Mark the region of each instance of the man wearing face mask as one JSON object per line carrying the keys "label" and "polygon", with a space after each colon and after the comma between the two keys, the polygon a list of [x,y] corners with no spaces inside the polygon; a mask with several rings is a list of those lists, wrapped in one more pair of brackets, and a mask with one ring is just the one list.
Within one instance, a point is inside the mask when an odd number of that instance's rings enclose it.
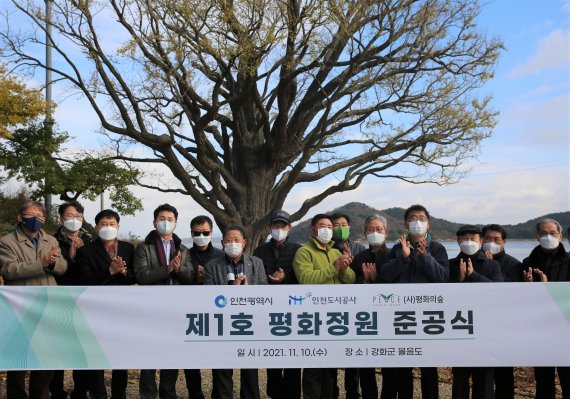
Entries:
{"label": "man wearing face mask", "polygon": [[[528,282],[553,282],[570,281],[570,255],[566,252],[562,243],[562,228],[559,222],[555,220],[545,218],[538,221],[536,227],[538,246],[534,248],[529,256],[523,260],[523,270],[524,280]],[[534,370],[536,385],[536,399],[550,399],[555,397],[555,367],[535,367]],[[570,397],[570,367],[556,367],[562,391],[562,397],[566,398]]]}
{"label": "man wearing face mask", "polygon": [[[267,276],[261,259],[243,253],[247,242],[244,230],[238,226],[230,226],[224,229],[222,243],[225,255],[221,258],[217,258],[206,264],[204,285],[267,285]],[[214,369],[212,373],[213,388],[212,393],[212,399],[233,399],[233,369]],[[240,393],[240,399],[259,399],[260,397],[257,369],[241,369],[240,376],[241,382]]]}
{"label": "man wearing face mask", "polygon": [[[482,231],[478,226],[470,225],[464,225],[456,233],[461,251],[456,258],[450,260],[450,278],[449,282],[462,283],[487,282],[503,282],[503,277],[500,265],[497,261],[488,259],[481,249],[482,239]],[[452,399],[469,399],[470,395],[469,381],[472,376],[472,399],[494,399],[494,389],[493,368],[487,367],[453,367]]]}
{"label": "man wearing face mask", "polygon": [[[433,239],[429,232],[430,222],[430,214],[424,206],[418,204],[410,206],[405,212],[404,217],[405,226],[408,231],[408,235],[402,235],[399,241],[390,252],[390,259],[380,267],[378,276],[379,282],[392,283],[446,283],[449,277],[449,263],[447,253],[443,245]],[[413,395],[413,379],[412,368],[382,368],[383,378],[386,382],[382,387],[382,399],[403,398],[411,399]],[[438,377],[437,368],[433,367],[422,367],[421,372],[421,387],[423,399],[434,399],[439,397]]]}
{"label": "man wearing face mask", "polygon": [[[301,245],[288,239],[288,234],[291,229],[290,219],[290,215],[286,212],[282,210],[276,210],[271,213],[270,218],[270,225],[271,237],[270,241],[262,244],[256,248],[253,254],[262,260],[267,276],[267,280],[269,284],[298,284],[293,268],[292,262],[296,252]],[[293,399],[301,397],[301,369],[267,369],[267,396],[273,399]]]}
{"label": "man wearing face mask", "polygon": [[[60,226],[54,235],[58,241],[62,255],[66,260],[68,264],[68,268],[66,273],[55,277],[58,284],[67,286],[76,285],[81,285],[75,261],[77,252],[84,244],[92,241],[90,235],[82,228],[84,217],[84,208],[78,201],[61,204],[58,208]],[[67,392],[63,390],[64,384],[64,370],[56,370],[50,384],[51,399],[63,399],[67,397]],[[88,383],[82,379],[82,372],[78,370],[73,372],[74,390],[73,397],[83,397],[87,393]]]}
{"label": "man wearing face mask", "polygon": [[[81,284],[94,286],[107,285],[129,285],[134,283],[133,262],[135,247],[130,243],[118,239],[120,217],[118,213],[110,209],[106,209],[99,212],[95,217],[95,221],[98,237],[80,248],[76,257],[76,264],[79,271]],[[90,383],[90,398],[107,399],[107,394],[104,382],[104,370],[86,370],[81,373],[87,373],[87,379]],[[128,377],[127,370],[112,370],[111,397],[115,399],[126,399],[126,389]]]}
{"label": "man wearing face mask", "polygon": [[[213,236],[213,223],[210,217],[204,215],[200,215],[193,218],[190,223],[190,227],[193,245],[189,250],[189,253],[194,273],[194,284],[203,284],[205,272],[205,265],[216,258],[223,258],[225,252],[213,246],[211,240]],[[201,371],[198,369],[184,369],[186,383],[190,399],[200,399],[204,397],[201,385]]]}
{"label": "man wearing face mask", "polygon": [[[0,269],[5,285],[42,286],[57,285],[54,276],[63,274],[67,269],[67,263],[61,254],[57,239],[43,231],[42,227],[46,219],[45,207],[41,203],[34,201],[26,201],[20,208],[17,218],[18,224],[14,231],[0,238]],[[29,385],[29,398],[50,399],[49,387],[53,372],[46,370],[34,370],[30,372]],[[13,399],[27,398],[25,383],[26,371],[7,371],[7,399]]]}
{"label": "man wearing face mask", "polygon": [[196,284],[203,284],[205,269],[205,265],[212,260],[224,256],[224,252],[212,245],[211,240],[213,233],[213,225],[212,221],[208,216],[200,215],[192,219],[190,225],[193,245],[190,249],[190,253],[194,270],[195,280]]}
{"label": "man wearing face mask", "polygon": [[[369,248],[363,250],[355,256],[351,266],[355,273],[357,284],[377,283],[378,271],[389,258],[390,252],[386,246],[385,241],[388,233],[386,220],[383,216],[375,214],[370,216],[365,220],[364,227],[364,234],[369,244]],[[359,368],[357,373],[362,395],[362,399],[378,399],[378,388],[376,380],[376,372],[375,368]],[[358,385],[355,390],[351,390],[347,389],[346,399],[355,399],[361,397],[353,394],[354,392],[358,393]],[[350,369],[346,369],[345,375],[347,374]]]}
{"label": "man wearing face mask", "polygon": [[[341,213],[333,213],[331,216],[333,220],[333,234],[334,248],[338,249],[341,253],[346,252],[354,256],[355,256],[366,248],[361,244],[350,240],[350,218],[348,215]],[[359,380],[358,369],[352,368],[345,368],[345,376],[344,380],[345,390],[345,397],[348,399],[356,399],[360,397],[359,390]],[[339,398],[339,391],[337,381],[338,376],[334,374],[334,384],[335,388],[334,397]]]}
{"label": "man wearing face mask", "polygon": [[350,218],[348,215],[340,213],[335,213],[331,215],[333,222],[333,235],[332,240],[335,242],[334,247],[342,253],[346,251],[350,247],[350,255],[355,256],[366,248],[363,245],[357,242],[350,241]]}
{"label": "man wearing face mask", "polygon": [[[496,224],[490,224],[482,228],[483,236],[483,244],[482,248],[487,258],[499,262],[503,276],[505,282],[519,282],[523,281],[522,268],[521,262],[515,258],[505,253],[505,247],[507,234],[503,227]],[[513,367],[494,367],[495,393],[495,398],[513,399],[515,394],[514,387],[514,371]]]}
{"label": "man wearing face mask", "polygon": [[[178,214],[176,208],[168,204],[164,204],[157,207],[154,211],[154,217],[153,224],[155,229],[150,232],[142,243],[136,248],[134,258],[134,270],[137,283],[141,285],[188,285],[194,282],[193,270],[188,250],[181,242],[180,238],[174,233],[177,224]],[[140,370],[139,391],[141,399],[155,399],[159,394],[161,398],[176,399],[176,383],[179,371],[172,369],[162,369],[160,373],[160,382],[158,391],[155,378],[156,370]],[[191,398],[196,399],[191,394]]]}
{"label": "man wearing face mask", "polygon": [[[300,284],[350,284],[355,282],[355,273],[349,266],[354,258],[348,253],[342,253],[334,247],[334,243],[331,239],[333,235],[333,220],[329,214],[317,214],[312,218],[310,229],[311,239],[296,252],[293,262],[295,274]],[[308,368],[303,371],[302,381],[303,399],[330,399],[334,394],[336,369],[326,369]]]}

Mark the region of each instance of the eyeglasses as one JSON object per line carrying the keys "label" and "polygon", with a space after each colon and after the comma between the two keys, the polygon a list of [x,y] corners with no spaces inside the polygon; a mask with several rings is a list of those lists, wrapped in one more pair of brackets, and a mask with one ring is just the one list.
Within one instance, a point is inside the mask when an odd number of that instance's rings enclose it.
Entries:
{"label": "eyeglasses", "polygon": [[73,219],[83,220],[83,214],[79,213],[75,214],[71,213],[65,213],[63,214],[64,218],[70,218],[68,219],[75,218]]}
{"label": "eyeglasses", "polygon": [[35,217],[42,222],[45,222],[45,216],[42,214],[38,214],[26,213],[21,216],[26,219],[26,218],[30,218]]}
{"label": "eyeglasses", "polygon": [[199,235],[205,236],[209,236],[211,232],[209,231],[204,231],[200,232],[196,231],[193,231],[192,234],[192,236],[201,236]]}
{"label": "eyeglasses", "polygon": [[370,227],[365,231],[368,233],[378,232],[379,233],[385,233],[385,229],[383,227],[379,227],[373,228],[375,227]]}
{"label": "eyeglasses", "polygon": [[419,221],[422,222],[426,222],[429,220],[425,217],[421,216],[422,217],[415,216],[411,216],[406,220],[409,222]]}

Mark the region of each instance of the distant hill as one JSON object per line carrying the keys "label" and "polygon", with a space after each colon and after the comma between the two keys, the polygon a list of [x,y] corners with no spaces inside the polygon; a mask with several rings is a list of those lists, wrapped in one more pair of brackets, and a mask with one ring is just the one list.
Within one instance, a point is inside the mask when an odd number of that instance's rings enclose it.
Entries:
{"label": "distant hill", "polygon": [[[378,214],[385,217],[387,221],[389,233],[388,240],[392,241],[397,240],[400,235],[406,232],[403,220],[405,209],[401,208],[391,208],[383,210],[378,210],[362,203],[356,202],[352,202],[327,212],[330,214],[337,212],[347,214],[351,219],[351,237],[356,240],[364,242],[363,229],[365,219],[372,214]],[[563,227],[564,233],[570,224],[570,211],[555,213],[544,215],[531,220],[513,225],[503,225],[507,233],[508,239],[531,239],[535,238],[535,225],[538,220],[542,218],[551,218],[560,222]],[[434,217],[432,214],[430,222],[430,231],[433,237],[438,240],[455,240],[456,236],[455,234],[459,227],[466,223],[457,223]],[[292,240],[298,242],[305,243],[309,236],[309,231],[310,219],[298,223],[292,230],[289,235]]]}

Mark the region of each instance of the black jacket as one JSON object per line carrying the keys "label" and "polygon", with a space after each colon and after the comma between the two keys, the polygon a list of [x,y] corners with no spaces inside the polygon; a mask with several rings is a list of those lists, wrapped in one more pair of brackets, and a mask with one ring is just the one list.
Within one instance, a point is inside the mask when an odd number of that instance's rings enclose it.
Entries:
{"label": "black jacket", "polygon": [[522,264],[519,260],[507,254],[503,250],[493,256],[493,259],[499,262],[504,279],[505,282],[523,282]]}
{"label": "black jacket", "polygon": [[129,285],[134,283],[134,273],[133,268],[134,248],[133,244],[119,240],[118,243],[118,251],[117,256],[119,256],[126,262],[127,268],[127,275],[122,275],[118,274],[111,276],[109,272],[109,268],[112,260],[106,250],[102,241],[98,238],[93,241],[81,247],[76,256],[76,264],[80,273],[80,280],[83,285]]}
{"label": "black jacket", "polygon": [[267,275],[271,275],[280,268],[282,268],[285,274],[285,278],[282,284],[298,284],[298,282],[292,266],[293,260],[296,252],[301,246],[300,244],[293,242],[288,239],[286,241],[281,247],[277,247],[275,240],[272,237],[269,242],[263,243],[256,248],[253,255],[259,258],[263,261],[264,268]]}
{"label": "black jacket", "polygon": [[[71,259],[70,254],[71,243],[63,231],[63,226],[60,226],[54,234],[54,236],[57,240],[63,256],[67,262],[68,266],[67,271],[61,275],[54,275],[55,278],[58,285],[68,286],[73,285],[81,285],[82,283],[80,278],[80,274],[76,265],[75,259]],[[83,241],[85,245],[92,241],[91,237],[85,230],[81,229],[79,232],[79,236]],[[79,251],[76,251],[76,258],[77,256]]]}
{"label": "black jacket", "polygon": [[355,283],[359,284],[363,284],[363,278],[362,265],[365,263],[375,263],[377,272],[377,282],[382,282],[379,278],[380,271],[382,266],[389,258],[389,250],[384,243],[379,250],[375,253],[369,248],[366,249],[360,252],[355,256],[353,261],[350,266],[354,270],[356,278]]}
{"label": "black jacket", "polygon": [[[570,281],[570,271],[569,273],[570,255],[565,250],[561,242],[555,251],[549,253],[543,250],[540,245],[534,248],[529,256],[523,260],[523,267],[526,271],[529,267],[539,269],[545,273],[549,281]],[[539,281],[539,277],[533,273],[533,277],[534,281]]]}
{"label": "black jacket", "polygon": [[401,243],[395,244],[390,253],[390,260],[381,267],[379,277],[381,282],[394,283],[444,283],[448,281],[449,277],[449,265],[448,256],[446,251],[442,244],[432,240],[428,233],[426,241],[428,247],[422,256],[418,255],[416,246],[412,245],[410,255],[407,259],[402,256]]}
{"label": "black jacket", "polygon": [[456,258],[451,259],[449,263],[450,269],[450,273],[449,282],[459,282],[459,263],[462,258],[466,263],[468,258],[471,259],[474,271],[462,282],[504,282],[500,264],[497,261],[488,259],[483,251],[479,250],[478,252],[471,256],[466,255],[461,251]]}
{"label": "black jacket", "polygon": [[224,253],[221,249],[214,247],[211,242],[210,242],[206,251],[200,251],[195,244],[189,249],[193,269],[193,273],[196,279],[198,275],[198,266],[203,266],[204,268],[206,264],[215,259],[219,257],[223,257]]}

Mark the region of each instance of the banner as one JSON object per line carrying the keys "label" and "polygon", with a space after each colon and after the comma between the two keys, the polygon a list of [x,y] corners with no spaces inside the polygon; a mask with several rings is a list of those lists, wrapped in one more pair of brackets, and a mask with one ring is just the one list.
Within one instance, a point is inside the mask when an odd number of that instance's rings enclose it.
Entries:
{"label": "banner", "polygon": [[340,367],[459,366],[570,366],[570,283],[536,283],[307,285],[269,286],[152,286],[40,287],[0,286],[0,369],[138,369]]}

